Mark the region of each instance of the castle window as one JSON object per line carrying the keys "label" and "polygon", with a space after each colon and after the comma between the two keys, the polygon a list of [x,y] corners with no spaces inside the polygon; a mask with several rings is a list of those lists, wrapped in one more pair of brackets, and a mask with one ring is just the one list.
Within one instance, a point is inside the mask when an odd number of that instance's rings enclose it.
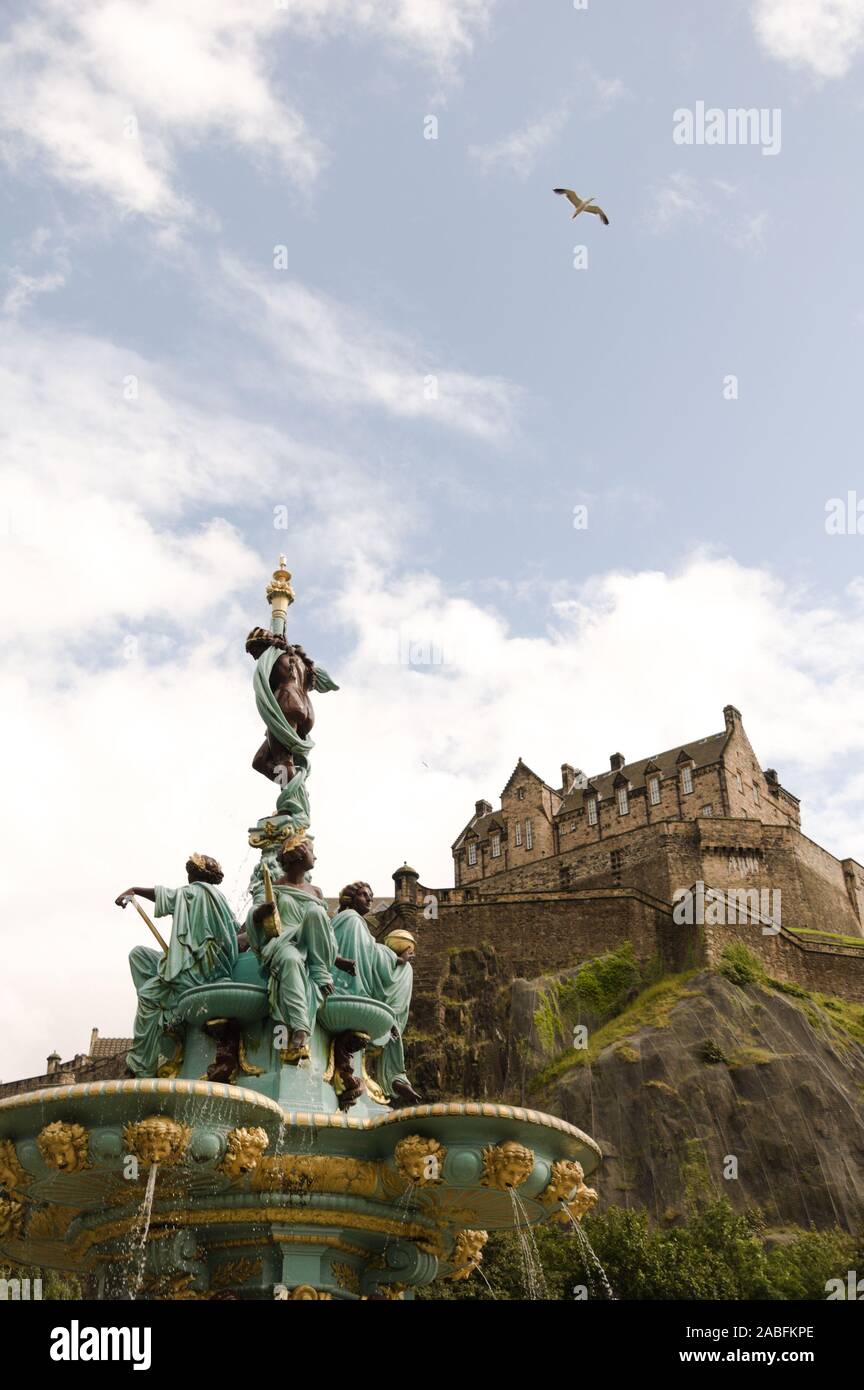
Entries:
{"label": "castle window", "polygon": [[737,787],[739,792],[743,793],[743,782],[742,777],[740,772],[736,772],[736,781]]}
{"label": "castle window", "polygon": [[522,846],[522,828],[521,821],[516,821],[514,828],[514,838],[516,846]]}
{"label": "castle window", "polygon": [[649,783],[650,797],[650,804],[655,805],[660,804],[661,798],[661,785],[659,776],[650,779]]}
{"label": "castle window", "polygon": [[760,804],[760,800],[759,791],[757,785],[753,783],[753,796],[754,802],[757,806]]}
{"label": "castle window", "polygon": [[524,800],[525,794],[525,789],[521,787],[517,789],[516,794],[517,799],[521,801]]}
{"label": "castle window", "polygon": [[693,792],[693,782],[692,767],[686,764],[682,769],[682,790],[685,795]]}
{"label": "castle window", "polygon": [[501,839],[500,834],[494,834],[491,838],[491,854],[494,859],[501,856]]}
{"label": "castle window", "polygon": [[468,844],[468,864],[474,866],[477,862],[477,846],[475,841]]}
{"label": "castle window", "polygon": [[533,834],[532,823],[530,819],[525,819],[525,845],[526,849],[531,850],[533,847]]}
{"label": "castle window", "polygon": [[701,807],[700,814],[705,817],[709,817],[713,815],[713,805],[710,803]]}
{"label": "castle window", "polygon": [[620,786],[617,791],[617,798],[619,815],[623,816],[629,814],[629,805],[628,790],[626,786]]}
{"label": "castle window", "polygon": [[595,826],[598,822],[598,809],[596,795],[589,798],[587,805],[588,825]]}
{"label": "castle window", "polygon": [[623,850],[618,849],[610,852],[610,867],[612,872],[619,873],[623,865]]}

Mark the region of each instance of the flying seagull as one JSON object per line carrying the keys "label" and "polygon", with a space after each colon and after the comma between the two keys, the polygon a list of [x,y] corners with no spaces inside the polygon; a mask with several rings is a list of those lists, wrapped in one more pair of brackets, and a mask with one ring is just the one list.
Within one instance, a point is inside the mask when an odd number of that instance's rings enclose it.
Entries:
{"label": "flying seagull", "polygon": [[592,203],[591,198],[581,199],[577,193],[571,189],[563,188],[557,188],[552,190],[557,194],[566,196],[575,209],[572,217],[576,218],[582,211],[598,215],[604,225],[609,226],[609,219],[603,210],[597,205]]}

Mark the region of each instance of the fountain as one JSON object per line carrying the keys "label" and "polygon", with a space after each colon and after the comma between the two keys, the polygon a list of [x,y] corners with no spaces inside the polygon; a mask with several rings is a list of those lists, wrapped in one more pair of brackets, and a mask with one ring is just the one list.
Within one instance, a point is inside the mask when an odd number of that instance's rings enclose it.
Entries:
{"label": "fountain", "polygon": [[[353,884],[331,926],[322,899],[307,881],[313,861],[308,792],[312,690],[336,690],[329,676],[284,637],[291,579],[282,557],[268,587],[272,626],[253,630],[246,645],[255,662],[255,701],[268,733],[252,765],[280,787],[276,808],[251,827],[248,842],[259,855],[249,887],[252,905],[241,933],[218,887],[222,871],[205,855],[190,856],[186,887],[126,890],[117,905],[133,902],[164,949],[136,948],[130,959],[140,1003],[128,1078],[52,1087],[0,1100],[0,1258],[85,1274],[101,1298],[346,1300],[407,1298],[437,1277],[467,1278],[479,1267],[488,1230],[517,1227],[534,1297],[544,1295],[530,1226],[547,1218],[577,1222],[597,1197],[584,1181],[601,1160],[595,1141],[563,1120],[512,1104],[468,1101],[424,1104],[405,1077],[402,1039],[410,1001],[413,936],[397,929],[378,942],[363,921],[372,897],[365,884]],[[164,941],[138,900],[152,898],[158,916],[173,916],[171,941]]]}

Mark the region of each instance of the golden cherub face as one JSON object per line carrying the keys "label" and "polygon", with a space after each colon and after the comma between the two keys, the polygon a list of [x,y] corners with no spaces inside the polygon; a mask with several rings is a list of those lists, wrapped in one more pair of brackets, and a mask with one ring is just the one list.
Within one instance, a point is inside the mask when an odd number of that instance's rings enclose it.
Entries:
{"label": "golden cherub face", "polygon": [[484,1184],[501,1189],[518,1187],[529,1177],[534,1164],[534,1155],[532,1151],[515,1141],[509,1140],[484,1150]]}
{"label": "golden cherub face", "polygon": [[436,1139],[415,1135],[408,1136],[397,1144],[394,1155],[398,1171],[402,1177],[420,1186],[441,1182],[441,1170],[445,1155],[445,1150]]}
{"label": "golden cherub face", "polygon": [[88,1141],[86,1132],[81,1125],[56,1121],[44,1128],[37,1140],[39,1151],[44,1161],[50,1166],[62,1173],[70,1173],[79,1171],[88,1165]]}

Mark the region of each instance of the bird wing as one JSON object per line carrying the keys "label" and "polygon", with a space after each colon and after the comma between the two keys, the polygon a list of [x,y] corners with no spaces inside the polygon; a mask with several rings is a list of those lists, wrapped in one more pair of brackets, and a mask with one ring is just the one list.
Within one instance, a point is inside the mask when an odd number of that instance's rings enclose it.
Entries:
{"label": "bird wing", "polygon": [[579,196],[574,190],[566,188],[557,188],[552,191],[558,195],[563,195],[577,208],[582,201]]}
{"label": "bird wing", "polygon": [[609,219],[603,210],[597,205],[590,204],[584,210],[584,211],[598,215],[604,225],[609,226]]}

